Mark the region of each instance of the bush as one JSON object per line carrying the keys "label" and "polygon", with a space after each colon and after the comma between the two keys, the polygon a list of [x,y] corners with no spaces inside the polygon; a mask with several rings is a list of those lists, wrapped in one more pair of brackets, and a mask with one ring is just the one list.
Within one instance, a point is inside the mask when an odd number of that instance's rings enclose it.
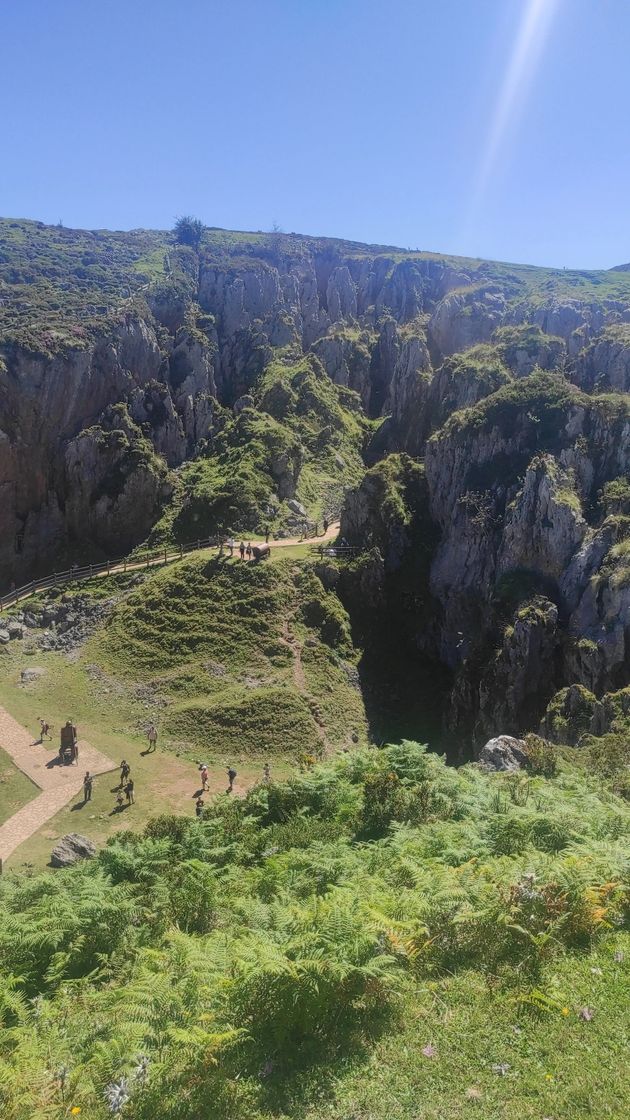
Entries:
{"label": "bush", "polygon": [[187,215],[177,219],[174,228],[174,233],[176,241],[181,244],[188,245],[197,250],[199,249],[202,239],[205,227],[202,221],[191,216]]}
{"label": "bush", "polygon": [[527,757],[527,769],[533,773],[549,778],[554,777],[557,771],[558,754],[557,747],[546,739],[534,734],[528,734],[525,739],[525,749]]}

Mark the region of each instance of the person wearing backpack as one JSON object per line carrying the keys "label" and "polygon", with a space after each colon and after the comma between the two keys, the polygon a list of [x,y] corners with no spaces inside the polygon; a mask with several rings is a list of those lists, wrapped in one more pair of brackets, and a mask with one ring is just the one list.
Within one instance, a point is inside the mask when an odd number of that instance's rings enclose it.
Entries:
{"label": "person wearing backpack", "polygon": [[229,784],[228,790],[225,792],[231,793],[233,790],[234,781],[237,776],[236,770],[229,766],[227,769]]}

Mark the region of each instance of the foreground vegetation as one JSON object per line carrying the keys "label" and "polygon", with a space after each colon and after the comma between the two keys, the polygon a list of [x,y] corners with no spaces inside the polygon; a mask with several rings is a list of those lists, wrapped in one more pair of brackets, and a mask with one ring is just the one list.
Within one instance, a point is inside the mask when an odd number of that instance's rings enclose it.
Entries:
{"label": "foreground vegetation", "polygon": [[241,801],[219,796],[201,821],[169,816],[157,817],[139,834],[126,832],[111,840],[92,863],[55,875],[7,877],[0,883],[0,1099],[5,1120],[70,1116],[187,1119],[216,1116],[457,1117],[472,1114],[494,1117],[626,1116],[630,1100],[622,1059],[628,989],[628,806],[564,762],[556,776],[485,774],[472,765],[455,772],[419,745],[405,744],[341,756],[287,782],[255,787]]}

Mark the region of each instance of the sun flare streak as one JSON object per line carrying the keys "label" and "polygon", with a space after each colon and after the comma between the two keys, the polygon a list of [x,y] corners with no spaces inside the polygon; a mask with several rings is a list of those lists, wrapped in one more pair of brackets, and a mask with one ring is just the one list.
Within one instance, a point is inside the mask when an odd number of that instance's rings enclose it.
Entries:
{"label": "sun flare streak", "polygon": [[561,0],[526,0],[519,28],[503,81],[479,166],[475,195],[478,202],[484,193],[496,165],[497,158],[509,128],[523,104],[539,63]]}

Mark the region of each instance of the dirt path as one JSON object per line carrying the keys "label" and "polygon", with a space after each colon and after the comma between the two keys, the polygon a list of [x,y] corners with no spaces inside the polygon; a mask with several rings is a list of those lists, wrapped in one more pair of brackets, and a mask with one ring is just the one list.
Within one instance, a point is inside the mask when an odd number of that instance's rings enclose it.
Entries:
{"label": "dirt path", "polygon": [[316,700],[308,689],[301,656],[301,644],[295,635],[291,634],[288,621],[284,620],[281,642],[291,651],[293,662],[293,677],[296,688],[308,704],[311,714],[316,726],[316,733],[320,741],[324,754],[331,754],[331,749],[320,713],[319,707]]}
{"label": "dirt path", "polygon": [[57,764],[57,748],[56,741],[39,744],[4,708],[0,707],[0,745],[18,767],[42,792],[10,817],[0,828],[0,867],[10,854],[62,808],[82,789],[84,772],[88,770],[95,776],[117,769],[112,761],[85,741],[80,740],[78,765],[62,766]]}

